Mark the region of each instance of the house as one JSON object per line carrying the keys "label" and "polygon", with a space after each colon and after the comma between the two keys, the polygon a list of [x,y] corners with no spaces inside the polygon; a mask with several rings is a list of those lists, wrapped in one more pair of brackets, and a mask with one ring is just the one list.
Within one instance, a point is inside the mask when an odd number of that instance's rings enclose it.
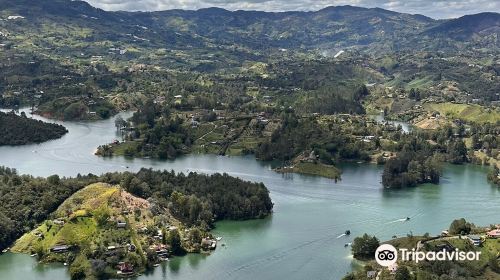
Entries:
{"label": "house", "polygon": [[60,226],[64,225],[65,222],[63,220],[57,219],[52,221],[54,222],[53,223],[57,225],[61,225]]}
{"label": "house", "polygon": [[217,242],[218,241],[207,238],[203,238],[201,244],[202,248],[205,249],[215,250]]}
{"label": "house", "polygon": [[55,253],[64,253],[68,251],[70,247],[66,245],[59,245],[52,247],[50,250],[50,252]]}
{"label": "house", "polygon": [[367,271],[367,278],[370,279],[375,279],[377,275],[377,271]]}
{"label": "house", "polygon": [[127,262],[120,262],[118,265],[118,269],[117,274],[124,275],[130,275],[134,273],[133,269],[133,265]]}
{"label": "house", "polygon": [[500,236],[500,229],[495,229],[493,230],[492,230],[488,232],[487,231],[487,236],[490,238],[499,238]]}
{"label": "house", "polygon": [[477,235],[470,235],[466,238],[468,238],[474,246],[480,246],[482,242],[481,237]]}
{"label": "house", "polygon": [[117,228],[125,228],[127,227],[127,223],[126,222],[118,221],[117,224]]}
{"label": "house", "polygon": [[153,245],[149,247],[149,249],[155,251],[158,256],[163,258],[167,258],[169,256],[169,252],[170,246],[161,244],[157,245]]}
{"label": "house", "polygon": [[388,268],[388,269],[391,274],[395,274],[398,269],[398,267],[397,263],[395,263],[391,265]]}
{"label": "house", "polygon": [[180,99],[184,96],[180,95],[177,95],[173,97],[176,99]]}
{"label": "house", "polygon": [[168,227],[168,229],[169,231],[176,230],[179,228],[176,226],[172,226]]}

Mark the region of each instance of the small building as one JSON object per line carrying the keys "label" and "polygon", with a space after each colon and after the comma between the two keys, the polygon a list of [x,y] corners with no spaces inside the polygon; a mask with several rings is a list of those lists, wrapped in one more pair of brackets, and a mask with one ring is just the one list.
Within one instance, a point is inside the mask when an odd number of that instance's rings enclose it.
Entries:
{"label": "small building", "polygon": [[202,248],[204,249],[215,250],[216,248],[217,242],[218,241],[207,238],[203,238],[201,244]]}
{"label": "small building", "polygon": [[177,95],[173,97],[176,99],[180,99],[184,96],[180,95]]}
{"label": "small building", "polygon": [[490,238],[499,238],[500,236],[500,229],[495,229],[493,230],[492,230],[488,232],[487,231],[487,236]]}
{"label": "small building", "polygon": [[398,268],[398,267],[397,263],[395,263],[391,265],[388,268],[388,269],[391,274],[395,274],[397,272]]}
{"label": "small building", "polygon": [[134,269],[133,265],[127,262],[120,262],[118,265],[118,269],[117,274],[124,275],[130,275],[134,273],[133,269]]}
{"label": "small building", "polygon": [[50,252],[55,253],[64,253],[68,251],[70,247],[66,245],[57,245],[59,246],[55,246],[50,249]]}
{"label": "small building", "polygon": [[117,224],[117,228],[125,228],[127,227],[127,223],[126,222],[118,221]]}
{"label": "small building", "polygon": [[65,222],[63,220],[57,219],[52,221],[54,222],[53,223],[56,225],[60,225],[60,226],[64,225]]}
{"label": "small building", "polygon": [[377,271],[367,271],[367,278],[370,279],[375,279],[377,275]]}
{"label": "small building", "polygon": [[468,238],[474,246],[480,246],[482,242],[481,237],[477,235],[470,235],[466,238]]}

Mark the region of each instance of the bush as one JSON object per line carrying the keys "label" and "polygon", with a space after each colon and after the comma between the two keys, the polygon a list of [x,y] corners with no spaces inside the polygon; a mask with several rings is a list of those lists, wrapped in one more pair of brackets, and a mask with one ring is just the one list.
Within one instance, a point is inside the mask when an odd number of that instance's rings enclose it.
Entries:
{"label": "bush", "polygon": [[452,234],[458,234],[465,235],[470,233],[472,229],[472,225],[469,223],[463,218],[455,220],[451,223],[451,224],[449,228],[449,233]]}
{"label": "bush", "polygon": [[378,239],[374,236],[372,237],[365,233],[362,237],[356,237],[352,245],[352,251],[354,258],[363,260],[370,259],[374,258],[375,252],[378,247],[379,247],[380,243]]}

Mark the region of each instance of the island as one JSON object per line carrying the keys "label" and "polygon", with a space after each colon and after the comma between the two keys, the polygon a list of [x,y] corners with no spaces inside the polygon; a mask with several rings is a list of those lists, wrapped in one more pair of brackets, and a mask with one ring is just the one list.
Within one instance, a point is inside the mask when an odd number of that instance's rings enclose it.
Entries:
{"label": "island", "polygon": [[[15,170],[2,167],[0,171],[0,191],[4,194],[0,199],[0,249],[10,248],[13,252],[29,254],[43,262],[57,262],[68,265],[72,279],[94,279],[137,275],[172,257],[192,253],[208,253],[216,248],[220,239],[210,233],[216,222],[224,219],[241,220],[263,218],[271,214],[273,206],[267,189],[263,184],[247,182],[224,174],[205,175],[194,173],[187,174],[143,169],[136,173],[110,173],[99,176],[90,175],[73,178],[60,178],[56,175],[45,178],[35,178],[25,175],[18,175]],[[27,203],[15,203],[20,199]],[[9,188],[14,183],[17,188]]]}

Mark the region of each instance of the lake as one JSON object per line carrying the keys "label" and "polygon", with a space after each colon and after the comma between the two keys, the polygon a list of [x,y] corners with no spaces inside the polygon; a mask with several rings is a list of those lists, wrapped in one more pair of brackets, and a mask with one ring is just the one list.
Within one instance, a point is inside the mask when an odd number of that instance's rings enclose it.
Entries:
{"label": "lake", "polygon": [[[339,279],[357,266],[344,244],[365,233],[374,234],[382,240],[409,234],[438,234],[450,224],[453,219],[463,217],[479,225],[495,223],[500,211],[500,191],[486,181],[487,168],[471,165],[457,166],[447,165],[440,185],[425,185],[415,188],[400,190],[384,190],[380,184],[382,167],[368,164],[342,164],[342,180],[337,183],[330,179],[300,175],[286,176],[273,172],[270,163],[256,161],[253,157],[224,157],[212,155],[189,155],[170,162],[150,159],[100,158],[92,154],[97,146],[120,138],[114,126],[114,119],[95,122],[58,122],[68,127],[69,133],[59,139],[40,144],[15,147],[0,147],[0,165],[16,168],[21,173],[45,176],[56,174],[67,176],[90,173],[99,174],[110,171],[135,171],[143,167],[174,170],[180,172],[194,171],[208,173],[223,172],[248,180],[262,182],[269,188],[275,206],[273,215],[265,219],[240,222],[219,222],[213,234],[221,237],[225,247],[219,246],[214,253],[208,256],[194,254],[172,259],[139,279],[288,279]],[[24,255],[8,253],[0,256],[0,274],[2,279],[37,279],[57,280],[70,278],[65,267],[58,265],[37,265],[34,258]],[[340,236],[348,229],[352,231],[351,236]],[[131,113],[123,113],[124,118]]]}

